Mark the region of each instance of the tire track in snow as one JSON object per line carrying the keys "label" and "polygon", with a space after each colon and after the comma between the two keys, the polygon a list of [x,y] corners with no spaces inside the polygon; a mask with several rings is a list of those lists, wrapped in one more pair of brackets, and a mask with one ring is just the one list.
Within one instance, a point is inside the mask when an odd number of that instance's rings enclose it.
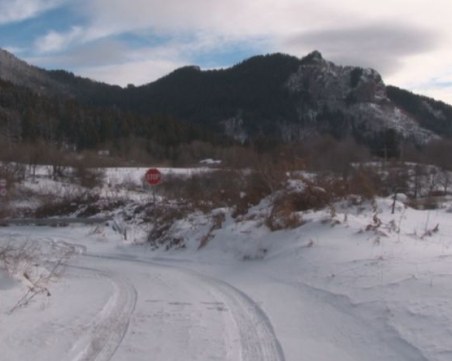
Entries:
{"label": "tire track in snow", "polygon": [[[137,263],[166,268],[184,275],[185,277],[189,276],[203,284],[207,285],[209,289],[216,299],[223,302],[227,306],[230,320],[226,322],[226,326],[232,322],[235,325],[234,330],[225,330],[237,333],[239,335],[228,335],[231,350],[237,347],[237,338],[238,336],[240,351],[232,353],[229,357],[233,361],[284,361],[285,358],[283,350],[277,338],[270,320],[257,303],[242,291],[223,281],[212,277],[209,277],[181,267],[164,263],[114,255],[87,254],[86,256],[103,259],[116,260],[126,262]],[[239,360],[235,359],[239,356]]]}
{"label": "tire track in snow", "polygon": [[68,267],[78,271],[90,273],[97,277],[105,278],[113,287],[113,293],[104,306],[90,325],[84,336],[77,340],[65,360],[70,361],[109,361],[113,356],[124,338],[128,328],[131,316],[134,310],[137,300],[137,292],[134,286],[126,279],[114,273],[93,268],[69,265]]}
{"label": "tire track in snow", "polygon": [[236,324],[240,339],[240,361],[284,361],[285,358],[283,350],[276,336],[272,325],[268,317],[262,309],[258,306],[254,300],[238,289],[222,281],[216,279],[204,277],[197,275],[211,285],[212,289],[219,293],[221,298],[230,310],[230,314]]}

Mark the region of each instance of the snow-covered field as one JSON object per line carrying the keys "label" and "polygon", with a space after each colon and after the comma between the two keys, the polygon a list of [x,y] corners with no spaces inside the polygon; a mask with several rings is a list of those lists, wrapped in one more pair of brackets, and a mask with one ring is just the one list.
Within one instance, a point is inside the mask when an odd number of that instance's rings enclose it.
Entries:
{"label": "snow-covered field", "polygon": [[[10,361],[189,360],[267,361],[271,360],[308,361],[448,361],[452,360],[452,203],[446,203],[437,210],[421,211],[408,208],[399,202],[391,215],[392,200],[379,198],[376,203],[354,206],[337,204],[334,214],[329,210],[304,213],[304,226],[270,233],[259,215],[269,211],[264,201],[240,221],[232,219],[227,212],[223,226],[215,230],[206,246],[198,250],[199,243],[210,221],[198,215],[177,224],[176,229],[188,239],[184,250],[151,250],[148,246],[133,244],[113,229],[111,222],[99,226],[71,225],[64,227],[9,226],[0,228],[0,246],[21,249],[23,256],[14,268],[0,269],[0,360]],[[144,232],[130,229],[137,239]]]}

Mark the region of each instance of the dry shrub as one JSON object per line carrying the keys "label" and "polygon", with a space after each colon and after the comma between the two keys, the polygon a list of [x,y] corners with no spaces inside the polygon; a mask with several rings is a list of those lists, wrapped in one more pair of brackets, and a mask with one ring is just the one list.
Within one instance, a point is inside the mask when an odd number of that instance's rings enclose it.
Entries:
{"label": "dry shrub", "polygon": [[6,270],[8,274],[20,279],[27,286],[27,291],[21,296],[13,307],[8,311],[9,315],[18,309],[26,306],[37,296],[42,294],[48,297],[52,295],[49,290],[49,285],[52,280],[60,276],[63,271],[68,260],[74,253],[73,247],[61,247],[57,253],[44,251],[40,243],[38,242],[11,240],[10,242],[0,245],[0,267]]}
{"label": "dry shrub", "polygon": [[[0,207],[0,220],[1,220],[10,216],[11,214],[11,213],[8,206],[7,206],[5,201],[2,199],[1,201],[2,203]],[[1,222],[0,225],[1,227]]]}
{"label": "dry shrub", "polygon": [[222,212],[217,212],[219,213],[215,213],[212,217],[212,224],[207,233],[201,238],[199,246],[199,249],[205,247],[209,241],[213,238],[213,232],[216,230],[221,229],[225,220],[225,214]]}
{"label": "dry shrub", "polygon": [[434,210],[440,208],[440,207],[441,202],[440,201],[441,197],[439,197],[429,196],[429,197],[413,199],[409,199],[408,206],[415,209],[422,210]]}
{"label": "dry shrub", "polygon": [[365,229],[365,231],[376,231],[382,226],[382,222],[377,213],[374,213],[373,217],[372,218],[372,223],[368,224]]}
{"label": "dry shrub", "polygon": [[378,187],[373,177],[373,173],[360,170],[353,173],[347,182],[340,178],[320,175],[314,180],[300,179],[303,185],[300,190],[290,190],[286,189],[276,193],[277,195],[273,202],[271,213],[266,221],[267,226],[272,230],[276,230],[288,228],[294,228],[303,224],[303,220],[299,212],[311,210],[320,210],[330,206],[333,218],[335,213],[334,202],[349,197],[352,195],[358,196],[361,201],[366,200],[372,200],[377,193]]}
{"label": "dry shrub", "polygon": [[366,200],[371,200],[375,198],[375,196],[379,194],[381,189],[380,178],[377,173],[369,169],[359,169],[354,171],[347,180],[340,178],[322,175],[318,176],[315,181],[318,187],[324,189],[329,198],[330,202],[331,202],[346,198],[354,197],[358,196],[361,201]]}
{"label": "dry shrub", "polygon": [[353,173],[351,177],[348,181],[348,193],[361,196],[365,200],[370,200],[374,199],[377,194],[379,194],[380,186],[380,178],[377,173],[369,169],[362,169]]}
{"label": "dry shrub", "polygon": [[85,203],[81,206],[78,213],[77,212],[77,217],[90,217],[98,214],[116,210],[125,205],[127,200],[119,198],[111,198],[107,199],[103,198],[100,198],[100,196],[95,194],[91,194],[87,199]]}
{"label": "dry shrub", "polygon": [[[56,198],[54,196],[50,196],[45,199],[44,203],[39,206],[35,211],[34,216],[37,218],[43,218],[59,216],[77,215],[78,216],[86,216],[95,214],[92,207],[98,202],[100,198],[99,195],[86,192],[77,193],[67,194],[62,197]],[[90,212],[85,211],[89,208]]]}
{"label": "dry shrub", "polygon": [[421,237],[421,239],[423,239],[427,237],[432,237],[434,234],[439,232],[439,224],[436,224],[436,226],[430,229],[426,229],[424,233]]}
{"label": "dry shrub", "polygon": [[[160,248],[164,248],[165,250],[185,248],[185,239],[183,235],[175,235],[173,225],[177,222],[188,218],[194,211],[191,204],[171,202],[172,203],[159,204],[157,207],[153,204],[149,204],[145,212],[144,221],[151,223],[151,228],[148,234],[147,239],[148,244],[154,249]],[[215,231],[221,228],[225,220],[225,214],[221,211],[212,212],[210,219],[210,226],[206,233],[199,239],[199,248],[204,247],[213,237]]]}
{"label": "dry shrub", "polygon": [[145,216],[145,220],[151,223],[152,227],[147,237],[147,241],[152,248],[156,249],[164,246],[166,250],[173,248],[185,248],[184,239],[173,237],[169,232],[173,224],[177,221],[185,218],[189,213],[193,211],[191,207],[183,204],[171,203],[167,203],[164,205],[160,204],[159,206],[152,205],[148,205]]}
{"label": "dry shrub", "polygon": [[7,184],[12,185],[18,181],[24,179],[25,175],[25,166],[21,164],[17,163],[8,163],[4,162],[6,163],[0,163],[0,178],[5,180],[9,183]]}
{"label": "dry shrub", "polygon": [[279,155],[278,156],[262,155],[253,155],[254,167],[244,169],[234,168],[213,170],[189,176],[167,177],[164,183],[159,187],[159,191],[167,198],[190,203],[196,208],[205,211],[223,207],[234,207],[233,217],[245,214],[251,206],[258,204],[262,199],[284,187],[291,171],[303,169],[304,163],[298,158]]}
{"label": "dry shrub", "polygon": [[304,224],[303,219],[299,212],[310,210],[316,210],[323,209],[332,202],[332,194],[328,192],[324,189],[309,182],[305,182],[305,187],[299,191],[289,191],[285,190],[281,191],[275,199],[273,203],[271,212],[266,221],[266,225],[273,231],[282,229],[295,228]]}
{"label": "dry shrub", "polygon": [[160,186],[158,191],[167,198],[188,204],[191,204],[194,209],[198,209],[206,212],[212,209],[223,207],[235,207],[237,214],[243,214],[252,205],[256,204],[263,198],[271,192],[265,182],[257,173],[237,170],[216,170],[214,171],[193,175],[188,177],[174,176],[165,178],[165,182]]}
{"label": "dry shrub", "polygon": [[329,192],[325,189],[314,184],[308,183],[303,191],[294,193],[288,195],[291,203],[295,211],[317,210],[322,209],[332,202],[334,194]]}
{"label": "dry shrub", "polygon": [[303,219],[300,214],[295,212],[293,208],[293,203],[289,202],[282,201],[275,204],[274,205],[270,214],[264,222],[271,231],[275,231],[285,229],[291,229],[296,228],[304,224]]}
{"label": "dry shrub", "polygon": [[2,181],[6,181],[6,195],[0,195],[0,219],[10,216],[11,209],[9,207],[10,200],[14,197],[14,193],[15,187],[17,182],[24,178],[25,170],[25,166],[15,163],[0,163],[0,178]]}
{"label": "dry shrub", "polygon": [[100,187],[103,185],[104,177],[104,172],[99,168],[91,168],[86,165],[83,160],[80,160],[75,163],[73,167],[73,171],[72,175],[76,178],[79,184],[83,187],[91,189],[96,187]]}
{"label": "dry shrub", "polygon": [[260,201],[271,193],[271,190],[265,180],[260,173],[255,172],[251,172],[243,176],[242,183],[242,189],[240,195],[235,204],[234,210],[232,215],[234,218],[247,213],[250,207],[257,205]]}

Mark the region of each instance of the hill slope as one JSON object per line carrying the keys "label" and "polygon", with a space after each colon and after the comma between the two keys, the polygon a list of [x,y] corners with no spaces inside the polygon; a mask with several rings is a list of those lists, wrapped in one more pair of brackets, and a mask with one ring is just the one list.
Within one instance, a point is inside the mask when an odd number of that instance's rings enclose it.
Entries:
{"label": "hill slope", "polygon": [[64,71],[47,71],[28,65],[5,51],[0,51],[0,77],[18,85],[25,86],[40,94],[75,99],[83,105],[109,107],[146,116],[166,115],[186,123],[195,124],[222,136],[226,135],[241,142],[252,141],[258,138],[280,142],[298,141],[320,134],[330,134],[338,138],[350,137],[378,148],[385,138],[393,138],[400,142],[423,144],[433,139],[450,136],[452,132],[452,106],[393,87],[387,87],[376,70],[347,66],[339,66],[326,60],[316,51],[300,59],[289,55],[277,54],[253,57],[227,69],[203,71],[193,66],[181,68],[154,82],[138,87],[121,88],[84,79]]}

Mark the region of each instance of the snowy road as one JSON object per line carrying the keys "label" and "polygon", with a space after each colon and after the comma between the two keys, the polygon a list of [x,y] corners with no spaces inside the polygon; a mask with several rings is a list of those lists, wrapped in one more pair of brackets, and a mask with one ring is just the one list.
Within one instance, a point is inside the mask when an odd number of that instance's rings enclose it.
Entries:
{"label": "snowy road", "polygon": [[[284,354],[267,316],[254,301],[243,292],[220,280],[172,265],[120,254],[110,255],[84,253],[68,263],[63,282],[56,286],[48,304],[39,306],[46,311],[33,315],[36,327],[23,327],[28,313],[33,311],[33,305],[10,315],[12,324],[17,320],[17,329],[10,330],[10,334],[2,340],[7,360],[30,360],[31,350],[34,361],[47,360],[80,361],[181,360],[280,361],[284,360]],[[58,241],[60,246],[71,247],[71,243]]]}
{"label": "snowy road", "polygon": [[98,267],[69,266],[74,274],[86,274],[87,277],[94,277],[100,279],[109,284],[111,288],[111,294],[106,298],[106,302],[84,331],[84,333],[79,339],[74,340],[74,344],[69,353],[64,359],[68,361],[109,361],[115,353],[122,341],[127,331],[137,300],[137,292],[133,284],[116,272],[108,271],[104,271]]}
{"label": "snowy road", "polygon": [[270,322],[259,306],[243,293],[224,282],[171,266],[141,261],[128,257],[114,256],[116,257],[97,255],[84,255],[72,271],[81,272],[93,272],[92,277],[100,277],[111,283],[113,290],[105,305],[92,323],[86,335],[78,341],[68,361],[120,360],[145,359],[150,357],[154,360],[238,360],[249,361],[253,360],[276,361],[284,360],[284,356]]}

